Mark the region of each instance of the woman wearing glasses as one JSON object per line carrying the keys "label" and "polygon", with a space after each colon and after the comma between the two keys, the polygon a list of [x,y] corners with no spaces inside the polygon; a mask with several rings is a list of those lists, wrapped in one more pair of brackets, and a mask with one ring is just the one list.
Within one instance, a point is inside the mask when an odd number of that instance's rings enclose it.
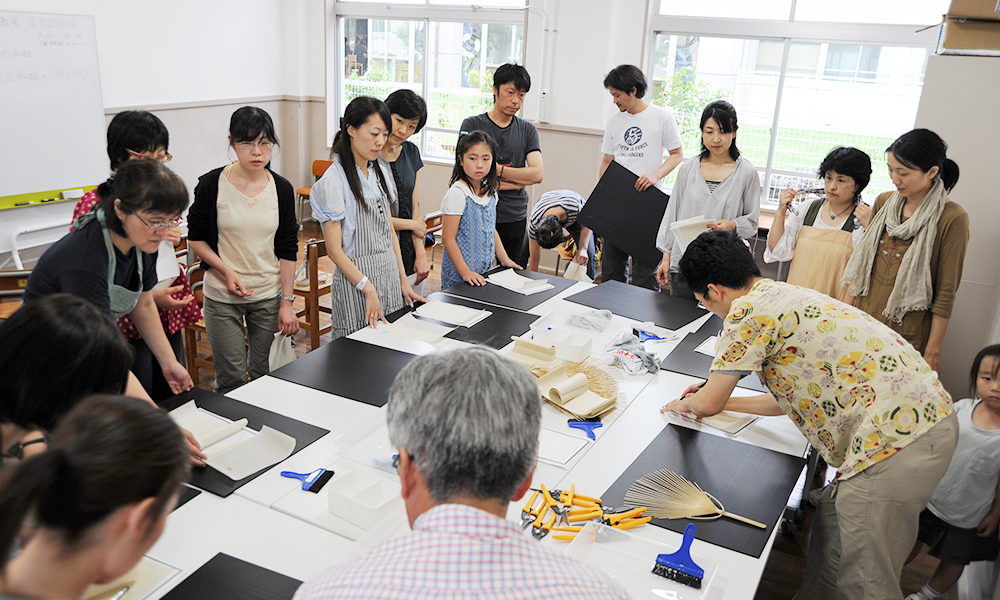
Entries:
{"label": "woman wearing glasses", "polygon": [[[56,293],[68,293],[89,300],[110,317],[117,319],[127,314],[131,316],[136,329],[159,363],[166,381],[174,394],[192,388],[191,378],[174,354],[158,316],[152,290],[156,283],[156,252],[188,204],[188,191],[181,178],[159,162],[151,160],[127,160],[118,169],[114,176],[97,189],[98,203],[94,210],[83,215],[75,222],[76,228],[48,249],[32,271],[24,295],[24,303]],[[133,373],[125,393],[138,397],[146,396]]]}
{"label": "woman wearing glasses", "polygon": [[296,219],[294,190],[290,182],[269,169],[273,147],[279,144],[271,117],[261,108],[245,106],[232,113],[228,141],[238,157],[236,162],[214,170],[201,177],[195,189],[195,199],[188,216],[190,244],[208,270],[204,279],[204,316],[216,375],[215,392],[224,394],[255,378],[268,373],[268,353],[276,332],[293,337],[300,327],[293,308],[294,273],[298,248],[298,224]]}
{"label": "woman wearing glasses", "polygon": [[[166,164],[172,158],[168,151],[169,135],[165,126],[159,118],[146,111],[126,111],[117,114],[110,123],[107,133],[107,150],[113,173],[127,160],[150,159]],[[185,275],[182,270],[168,287],[154,289],[151,293],[162,325],[177,361],[183,361],[183,328],[201,320],[202,314]],[[117,322],[118,328],[132,345],[134,357],[132,370],[153,400],[160,401],[174,394],[162,374],[149,347],[143,340],[129,315],[124,315]],[[78,202],[73,215],[74,221],[92,210],[100,200],[94,189]],[[170,245],[161,245],[161,252],[170,250],[180,242],[182,233],[179,226],[168,227],[165,241]]]}

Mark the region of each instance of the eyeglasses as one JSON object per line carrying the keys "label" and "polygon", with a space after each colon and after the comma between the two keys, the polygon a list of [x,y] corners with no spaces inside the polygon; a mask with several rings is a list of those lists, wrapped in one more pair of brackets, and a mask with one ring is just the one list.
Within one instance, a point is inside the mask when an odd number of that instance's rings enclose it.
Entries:
{"label": "eyeglasses", "polygon": [[274,143],[268,140],[262,140],[258,142],[252,141],[244,141],[236,142],[235,145],[239,148],[245,150],[251,150],[258,146],[263,151],[267,151],[273,149]]}
{"label": "eyeglasses", "polygon": [[139,159],[151,159],[161,163],[166,163],[172,161],[172,155],[166,151],[162,156],[155,156],[147,154],[134,151],[135,150],[126,149],[132,158]]}
{"label": "eyeglasses", "polygon": [[178,217],[169,221],[149,223],[137,213],[133,213],[138,219],[148,227],[150,231],[157,232],[161,230],[179,225],[181,221],[181,217]]}
{"label": "eyeglasses", "polygon": [[[399,454],[394,455],[392,465],[394,469],[398,471],[401,458]],[[407,453],[410,461],[416,460],[413,455],[409,453]]]}

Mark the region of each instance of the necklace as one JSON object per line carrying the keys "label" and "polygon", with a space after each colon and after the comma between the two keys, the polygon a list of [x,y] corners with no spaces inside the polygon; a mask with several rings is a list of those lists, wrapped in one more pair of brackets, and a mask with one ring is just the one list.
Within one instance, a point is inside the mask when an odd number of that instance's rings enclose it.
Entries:
{"label": "necklace", "polygon": [[832,209],[832,205],[828,199],[827,204],[830,209],[829,219],[833,221],[840,216],[844,214],[851,209],[853,205],[848,205],[844,210],[837,214],[833,214]]}

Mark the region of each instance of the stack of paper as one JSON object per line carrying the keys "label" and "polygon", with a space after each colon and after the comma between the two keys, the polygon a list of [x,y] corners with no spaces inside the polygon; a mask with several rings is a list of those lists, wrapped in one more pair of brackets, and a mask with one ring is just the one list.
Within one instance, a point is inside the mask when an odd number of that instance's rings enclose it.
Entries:
{"label": "stack of paper", "polygon": [[682,250],[686,249],[687,245],[701,234],[705,230],[707,225],[715,222],[715,219],[706,219],[703,214],[693,217],[672,223],[670,227],[676,232],[680,239]]}
{"label": "stack of paper", "polygon": [[416,319],[412,313],[407,313],[387,326],[386,330],[390,333],[433,344],[455,329],[455,327],[451,327],[424,320]]}
{"label": "stack of paper", "polygon": [[457,326],[470,327],[490,316],[492,312],[485,310],[479,310],[440,301],[432,300],[414,310],[418,316],[427,318]]}
{"label": "stack of paper", "polygon": [[490,275],[486,278],[489,282],[509,290],[525,295],[529,295],[553,288],[554,286],[546,280],[541,280],[533,279],[517,274],[514,269],[508,269]]}
{"label": "stack of paper", "polygon": [[206,463],[236,482],[288,458],[293,453],[296,443],[295,438],[264,425],[259,433],[247,428],[247,418],[232,423],[222,417],[198,408],[193,400],[171,411],[170,415],[179,426],[191,432],[202,447],[207,457]]}
{"label": "stack of paper", "polygon": [[569,378],[564,367],[560,367],[540,378],[538,382],[542,390],[542,396],[566,412],[579,418],[588,418],[597,416],[615,406],[617,400],[602,397],[589,390],[587,376],[581,372]]}

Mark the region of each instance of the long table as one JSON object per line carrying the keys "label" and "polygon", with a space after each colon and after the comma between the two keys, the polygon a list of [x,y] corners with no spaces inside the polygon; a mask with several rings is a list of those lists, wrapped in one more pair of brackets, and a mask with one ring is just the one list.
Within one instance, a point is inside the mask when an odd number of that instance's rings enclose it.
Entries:
{"label": "long table", "polygon": [[[204,492],[170,516],[164,537],[149,551],[149,556],[182,570],[148,598],[159,598],[220,552],[300,580],[310,579],[327,567],[355,557],[370,548],[407,530],[405,513],[398,509],[386,521],[359,538],[333,533],[330,524],[316,518],[323,502],[300,490],[298,481],[279,476],[281,470],[307,472],[319,467],[360,466],[340,456],[337,438],[380,416],[380,408],[267,375],[229,393],[230,397],[330,430],[328,434],[224,499]],[[596,437],[567,468],[539,462],[532,485],[575,487],[600,496],[669,422],[717,436],[726,434],[679,417],[659,414],[660,407],[699,379],[662,370],[656,375],[623,375],[620,385],[630,404],[614,422],[596,430]],[[776,535],[776,527],[759,559],[708,544],[701,544],[697,552],[721,564],[707,597],[713,598],[752,599]],[[802,457],[809,445],[787,417],[762,418],[735,437],[736,441]],[[446,338],[434,345],[402,338],[384,331],[367,328],[349,336],[355,340],[416,354],[468,345]],[[564,298],[591,288],[592,284],[578,283],[526,311],[537,316],[577,313],[587,309]],[[637,325],[635,321],[615,314],[605,332],[594,336],[592,352],[599,356],[613,334]],[[678,547],[681,535],[650,525],[629,532],[641,538]],[[566,427],[566,416],[547,404],[543,409],[542,426],[584,438],[583,432]],[[708,319],[707,313],[677,330],[675,340],[656,344],[657,356],[666,356],[687,333],[695,331]],[[507,518],[518,522],[522,501],[511,503]],[[547,537],[540,542],[560,552],[566,544]]]}

